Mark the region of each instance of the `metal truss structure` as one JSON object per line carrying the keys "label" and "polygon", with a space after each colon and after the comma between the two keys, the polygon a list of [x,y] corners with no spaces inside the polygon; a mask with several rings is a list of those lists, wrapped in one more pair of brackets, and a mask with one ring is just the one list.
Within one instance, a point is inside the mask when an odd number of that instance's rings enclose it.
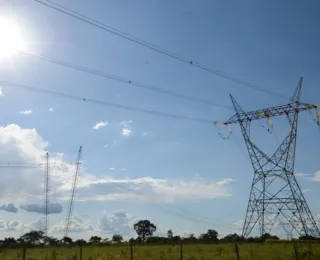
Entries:
{"label": "metal truss structure", "polygon": [[[317,122],[319,125],[319,115],[317,111],[317,106],[310,104],[300,102],[302,82],[302,77],[289,103],[284,105],[257,110],[249,112],[244,112],[235,99],[231,95],[231,99],[236,113],[227,121],[222,124],[227,125],[238,123],[240,125],[247,149],[250,157],[254,172],[253,180],[242,233],[243,237],[248,237],[254,228],[259,229],[260,235],[270,233],[279,221],[287,224],[286,232],[300,235],[320,237],[320,232],[297,181],[294,174],[295,154],[298,123],[298,117],[300,112],[314,109],[317,115]],[[253,143],[250,137],[250,132],[251,122],[255,120],[268,119],[276,116],[285,116],[289,123],[290,131],[271,157],[267,155]]]}

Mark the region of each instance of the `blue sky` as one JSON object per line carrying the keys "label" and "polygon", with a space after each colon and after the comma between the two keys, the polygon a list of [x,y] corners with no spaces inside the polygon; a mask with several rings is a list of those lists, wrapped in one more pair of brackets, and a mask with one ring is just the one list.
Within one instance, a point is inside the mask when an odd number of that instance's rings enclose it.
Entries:
{"label": "blue sky", "polygon": [[[72,237],[88,237],[94,234],[109,236],[117,232],[129,236],[133,235],[129,227],[136,219],[148,218],[159,226],[159,234],[171,228],[178,234],[193,233],[198,234],[212,227],[222,234],[238,231],[236,223],[244,218],[252,177],[252,169],[238,125],[232,126],[233,134],[229,140],[221,140],[213,125],[158,116],[73,101],[2,86],[0,127],[1,161],[36,163],[42,162],[48,150],[52,159],[52,195],[49,200],[63,207],[50,217],[51,234],[60,237],[68,203],[72,168],[79,145],[83,146],[83,164],[74,212],[73,228],[79,232],[70,233]],[[319,105],[319,70],[320,19],[317,15],[319,2],[279,1],[258,2],[254,1],[108,1],[98,0],[93,3],[83,0],[55,1],[106,24],[235,77],[252,82],[263,88],[290,97],[301,75],[304,79],[302,100]],[[0,14],[14,20],[22,29],[26,45],[31,52],[50,56],[166,89],[230,106],[229,92],[235,97],[245,110],[249,110],[282,104],[284,100],[246,87],[170,58],[66,16],[32,1],[0,1]],[[175,98],[59,66],[19,54],[0,62],[0,80],[13,82],[126,105],[216,121],[223,121],[232,116],[233,111]],[[1,236],[18,235],[29,228],[38,228],[42,215],[19,208],[23,205],[43,205],[43,170],[1,168],[2,205],[12,203],[20,209],[16,213],[0,211]],[[297,153],[296,172],[306,175],[298,177],[313,214],[320,214],[320,207],[318,202],[320,179],[318,157],[319,131],[307,113],[302,113],[300,122]],[[271,146],[276,144],[274,136],[262,130],[259,124],[254,124],[255,138],[260,146],[272,151]],[[275,119],[274,126],[280,138],[289,130],[284,121]],[[98,122],[107,122],[104,127],[93,129]],[[135,191],[119,188],[118,184]],[[20,114],[24,111],[33,111],[28,114]]]}

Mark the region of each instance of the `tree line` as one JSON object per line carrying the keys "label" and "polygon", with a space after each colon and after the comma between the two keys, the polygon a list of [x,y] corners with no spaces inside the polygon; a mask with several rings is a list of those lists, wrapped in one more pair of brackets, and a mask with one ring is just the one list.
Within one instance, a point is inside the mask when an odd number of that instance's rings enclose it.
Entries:
{"label": "tree line", "polygon": [[[28,246],[30,247],[35,246],[67,246],[74,245],[78,246],[95,245],[103,245],[127,243],[142,244],[176,244],[180,243],[189,244],[201,243],[236,242],[243,242],[256,243],[263,242],[267,240],[279,240],[278,236],[273,236],[269,234],[265,234],[260,237],[253,237],[245,238],[235,233],[229,234],[222,238],[218,239],[218,231],[211,229],[197,237],[193,234],[191,234],[187,237],[182,237],[175,235],[171,229],[167,230],[167,237],[153,236],[157,229],[155,225],[148,220],[142,220],[133,225],[133,227],[137,234],[137,239],[132,238],[128,241],[124,241],[123,235],[114,234],[111,239],[97,236],[93,236],[87,241],[83,239],[72,240],[70,237],[64,237],[60,239],[44,235],[44,232],[34,230],[24,234],[17,239],[10,237],[0,240],[0,247],[5,248]],[[315,238],[307,236],[302,236],[299,240],[315,240]]]}

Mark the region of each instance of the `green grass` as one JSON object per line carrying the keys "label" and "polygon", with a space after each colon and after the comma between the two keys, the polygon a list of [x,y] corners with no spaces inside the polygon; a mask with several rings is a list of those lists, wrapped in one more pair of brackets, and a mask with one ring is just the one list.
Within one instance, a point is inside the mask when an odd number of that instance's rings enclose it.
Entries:
{"label": "green grass", "polygon": [[[239,244],[240,256],[241,260],[290,260],[294,259],[293,244]],[[236,260],[236,255],[233,244],[216,244],[212,245],[183,245],[183,260]],[[180,245],[138,245],[133,247],[133,260],[180,260]],[[27,249],[26,260],[80,260],[80,249],[77,247],[61,247],[59,248],[39,248]],[[130,247],[127,245],[114,245],[102,247],[83,247],[83,260],[130,260]],[[299,253],[298,260],[316,260],[320,259],[320,244],[297,244],[297,249]],[[22,260],[23,249],[1,249],[0,254],[0,260]]]}

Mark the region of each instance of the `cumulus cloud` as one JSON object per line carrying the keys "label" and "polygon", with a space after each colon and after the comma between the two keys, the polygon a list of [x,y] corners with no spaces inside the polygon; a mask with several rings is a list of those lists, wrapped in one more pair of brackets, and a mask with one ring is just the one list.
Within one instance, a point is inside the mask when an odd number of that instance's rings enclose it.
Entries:
{"label": "cumulus cloud", "polygon": [[93,129],[97,130],[108,125],[108,122],[106,121],[101,121],[97,123],[93,126]]}
{"label": "cumulus cloud", "polygon": [[314,219],[318,226],[319,224],[320,226],[320,213],[314,215]]}
{"label": "cumulus cloud", "polygon": [[49,112],[53,112],[54,110],[54,108],[49,108]]}
{"label": "cumulus cloud", "polygon": [[126,136],[130,136],[132,134],[132,130],[127,128],[123,128],[121,132],[121,135]]}
{"label": "cumulus cloud", "polygon": [[29,115],[33,113],[33,111],[31,110],[24,110],[26,111],[21,111],[20,114],[27,115]]}
{"label": "cumulus cloud", "polygon": [[[44,162],[46,151],[47,143],[40,137],[35,129],[24,129],[14,124],[12,124],[5,127],[0,127],[0,144],[2,148],[0,154],[3,161],[15,161],[20,162],[23,164],[38,164]],[[23,201],[40,196],[39,199],[43,197],[43,187],[40,181],[35,183],[34,180],[43,179],[43,169],[39,168],[32,169],[28,168],[19,168],[17,169],[10,169],[10,174],[2,174],[2,180],[0,184],[0,203],[5,203],[9,200],[15,202],[19,200]],[[0,172],[4,170],[0,168]],[[8,172],[7,168],[5,172]]]}
{"label": "cumulus cloud", "polygon": [[0,220],[0,231],[16,231],[22,233],[27,232],[33,230],[43,230],[45,224],[44,217],[37,219],[27,223],[23,223],[22,221],[18,220],[9,220],[11,221],[4,220]]}
{"label": "cumulus cloud", "polygon": [[218,185],[223,185],[221,186],[228,184],[232,182],[236,182],[236,180],[231,178],[226,178],[224,179],[215,183]]}
{"label": "cumulus cloud", "polygon": [[[81,201],[101,200],[131,200],[152,203],[156,201],[173,202],[208,199],[218,198],[231,196],[232,192],[232,183],[233,179],[227,178],[223,180],[212,180],[203,178],[181,179],[160,179],[149,177],[119,179],[109,176],[100,177],[86,171],[83,164],[78,179],[76,200]],[[13,174],[2,174],[2,180],[0,184],[0,205],[9,202],[22,204],[24,210],[44,213],[43,204],[36,206],[31,204],[30,201],[35,202],[39,201],[43,199],[43,186],[44,168],[22,168],[12,169]],[[17,125],[13,124],[5,127],[0,127],[0,155],[3,161],[17,161],[28,165],[44,163],[48,145],[42,138],[35,129],[24,129]],[[68,200],[74,173],[74,165],[64,162],[61,154],[53,153],[50,157],[50,165],[54,165],[50,178],[51,189],[54,193],[55,198],[62,200]],[[56,209],[50,213],[59,212],[61,208]],[[41,180],[36,182],[33,180]]]}
{"label": "cumulus cloud", "polygon": [[96,226],[96,230],[101,233],[114,234],[116,234],[130,236],[134,235],[133,228],[133,224],[137,222],[138,219],[133,215],[129,214],[122,210],[119,210],[111,212],[111,214],[107,214],[105,211],[99,220]]}
{"label": "cumulus cloud", "polygon": [[18,212],[18,209],[14,204],[10,203],[9,204],[5,204],[1,206],[0,205],[0,210],[2,210],[8,212],[14,213]]}
{"label": "cumulus cloud", "polygon": [[43,230],[45,226],[45,218],[43,217],[38,219],[37,219],[30,222],[26,224],[25,225],[25,229],[30,230]]}
{"label": "cumulus cloud", "polygon": [[121,131],[121,135],[124,136],[129,136],[133,133],[132,132],[131,128],[132,120],[127,120],[129,121],[123,121],[119,124],[123,126],[122,130]]}
{"label": "cumulus cloud", "polygon": [[0,231],[23,231],[25,228],[25,226],[21,221],[17,220],[10,220],[8,221],[4,220],[0,220]]}
{"label": "cumulus cloud", "polygon": [[[85,220],[78,216],[74,216],[74,217],[70,219],[69,226],[69,231],[72,232],[78,232],[93,231],[94,229],[92,225],[90,225],[89,221]],[[54,225],[51,229],[52,232],[64,232],[66,227],[66,220],[64,220]]]}
{"label": "cumulus cloud", "polygon": [[[44,214],[45,208],[44,204],[24,204],[26,205],[21,205],[20,208],[28,212],[31,212],[40,214]],[[62,205],[58,203],[49,203],[48,206],[48,214],[58,214],[62,212],[63,210]]]}
{"label": "cumulus cloud", "polygon": [[319,171],[317,172],[316,172],[312,178],[312,180],[316,182],[320,182],[320,171]]}
{"label": "cumulus cloud", "polygon": [[5,95],[3,93],[3,88],[0,87],[0,97]]}

